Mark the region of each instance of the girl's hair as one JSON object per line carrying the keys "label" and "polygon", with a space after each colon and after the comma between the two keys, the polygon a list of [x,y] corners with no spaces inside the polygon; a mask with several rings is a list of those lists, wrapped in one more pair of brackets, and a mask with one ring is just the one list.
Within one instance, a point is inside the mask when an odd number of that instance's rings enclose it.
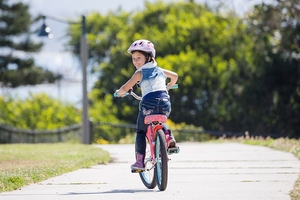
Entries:
{"label": "girl's hair", "polygon": [[155,62],[155,60],[151,54],[150,53],[138,50],[135,50],[130,53],[133,54],[134,52],[138,52],[144,55],[146,59],[146,62],[145,63],[151,62]]}

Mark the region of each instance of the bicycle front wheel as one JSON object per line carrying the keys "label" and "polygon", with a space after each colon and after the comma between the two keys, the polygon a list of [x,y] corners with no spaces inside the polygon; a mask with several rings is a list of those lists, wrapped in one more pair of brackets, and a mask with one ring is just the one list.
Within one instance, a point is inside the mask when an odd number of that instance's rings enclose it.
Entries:
{"label": "bicycle front wheel", "polygon": [[157,160],[155,169],[156,169],[157,184],[160,191],[164,191],[166,189],[168,180],[168,161],[167,150],[166,146],[165,135],[163,131],[162,130],[158,130],[156,138],[155,155]]}
{"label": "bicycle front wheel", "polygon": [[146,146],[145,157],[144,162],[145,160],[145,171],[140,172],[139,174],[141,179],[143,183],[148,189],[152,189],[156,187],[157,183],[156,179],[156,175],[155,166],[151,155],[150,146],[148,139],[146,139]]}

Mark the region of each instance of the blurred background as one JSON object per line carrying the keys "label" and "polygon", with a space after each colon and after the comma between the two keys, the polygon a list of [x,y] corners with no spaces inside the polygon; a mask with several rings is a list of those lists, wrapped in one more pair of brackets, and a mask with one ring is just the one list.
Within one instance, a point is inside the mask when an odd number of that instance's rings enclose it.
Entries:
{"label": "blurred background", "polygon": [[[36,139],[38,135],[54,135],[55,140],[61,141],[70,140],[81,132],[82,112],[84,108],[82,104],[82,74],[80,53],[81,21],[82,14],[86,17],[86,25],[88,49],[87,81],[90,130],[90,142],[105,143],[132,142],[138,103],[131,98],[117,99],[112,95],[134,72],[130,57],[126,52],[132,41],[142,38],[150,39],[156,46],[158,66],[175,71],[179,74],[179,89],[170,92],[172,104],[172,113],[168,123],[181,141],[192,141],[210,137],[233,136],[289,137],[298,138],[300,134],[300,108],[299,33],[300,5],[298,1],[268,0],[216,0],[212,1],[198,0],[175,1],[169,0],[160,1],[154,0],[143,1],[135,0],[128,2],[115,0],[103,3],[87,0],[83,2],[34,0],[1,0],[0,5],[0,68],[0,127],[2,142],[17,141],[17,134],[27,135],[23,141],[32,142],[46,142],[50,140]],[[51,30],[51,38],[38,36],[44,22]],[[63,133],[57,129],[72,133],[62,140]]]}
{"label": "blurred background", "polygon": [[[51,27],[51,31],[54,37],[52,39],[39,37],[37,35],[33,35],[33,40],[42,41],[44,44],[40,52],[36,53],[34,57],[36,64],[55,73],[61,74],[65,77],[55,84],[44,84],[32,86],[21,86],[13,89],[5,88],[0,90],[0,94],[9,93],[10,95],[25,98],[31,93],[36,93],[45,92],[53,97],[61,99],[65,101],[74,102],[80,105],[81,97],[82,99],[81,82],[82,77],[81,74],[80,63],[70,51],[66,51],[65,45],[68,40],[68,36],[66,34],[66,30],[69,24],[63,23],[59,23],[52,20],[47,20],[47,25]],[[32,16],[43,15],[50,15],[65,20],[72,20],[77,19],[81,15],[93,12],[99,12],[103,14],[120,9],[129,12],[135,12],[144,9],[144,1],[137,0],[133,0],[129,3],[121,0],[117,0],[109,1],[104,3],[93,0],[89,0],[82,2],[75,2],[71,0],[66,0],[62,2],[58,0],[54,0],[50,2],[46,0],[10,0],[9,2],[14,3],[21,2],[29,5],[29,11]],[[270,0],[255,0],[249,1],[231,0],[229,1],[224,1],[227,5],[236,11],[240,15],[242,15],[254,6],[255,4],[263,2],[273,2]],[[97,78],[90,73],[88,76],[88,89],[90,90]],[[221,1],[196,0],[197,3],[206,3],[214,6],[218,5]],[[181,2],[178,0],[165,0],[162,2]],[[155,0],[148,0],[148,2],[155,2]],[[35,27],[40,27],[37,23]]]}

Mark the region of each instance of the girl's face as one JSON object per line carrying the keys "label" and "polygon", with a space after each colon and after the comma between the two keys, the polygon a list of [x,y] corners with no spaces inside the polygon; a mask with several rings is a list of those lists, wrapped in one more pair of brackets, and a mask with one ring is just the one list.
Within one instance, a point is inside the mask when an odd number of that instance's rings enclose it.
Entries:
{"label": "girl's face", "polygon": [[132,61],[134,65],[136,68],[137,69],[138,69],[144,65],[146,61],[146,59],[145,55],[137,51],[133,53],[132,54]]}

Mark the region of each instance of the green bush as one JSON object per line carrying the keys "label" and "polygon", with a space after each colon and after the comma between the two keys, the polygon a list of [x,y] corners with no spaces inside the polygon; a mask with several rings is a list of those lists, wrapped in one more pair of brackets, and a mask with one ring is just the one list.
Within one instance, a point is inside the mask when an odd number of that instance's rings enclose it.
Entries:
{"label": "green bush", "polygon": [[76,108],[75,105],[68,103],[63,103],[62,101],[52,98],[45,94],[41,93],[42,94],[31,94],[28,99],[22,100],[18,98],[16,99],[4,96],[0,97],[0,123],[9,125],[17,128],[35,130],[49,130],[64,127],[71,125],[80,123],[81,119],[81,111]]}

